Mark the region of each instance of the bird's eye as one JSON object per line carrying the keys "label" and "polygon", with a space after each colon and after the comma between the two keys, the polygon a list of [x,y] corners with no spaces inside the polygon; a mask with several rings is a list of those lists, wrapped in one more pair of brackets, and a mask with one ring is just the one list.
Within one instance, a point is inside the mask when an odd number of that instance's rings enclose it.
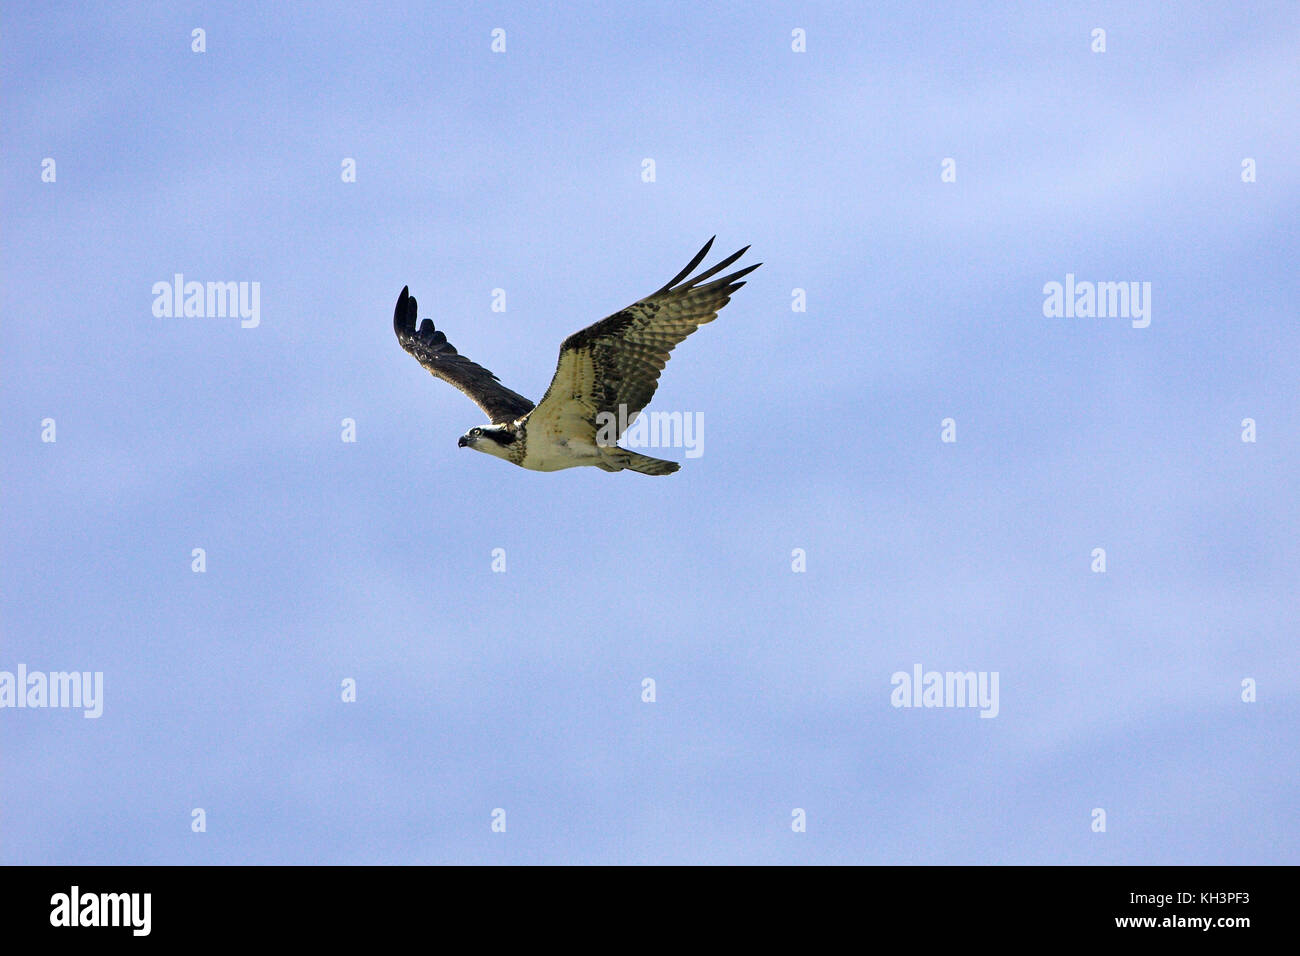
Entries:
{"label": "bird's eye", "polygon": [[471,435],[478,436],[482,434],[482,429],[477,427],[476,427],[471,430]]}

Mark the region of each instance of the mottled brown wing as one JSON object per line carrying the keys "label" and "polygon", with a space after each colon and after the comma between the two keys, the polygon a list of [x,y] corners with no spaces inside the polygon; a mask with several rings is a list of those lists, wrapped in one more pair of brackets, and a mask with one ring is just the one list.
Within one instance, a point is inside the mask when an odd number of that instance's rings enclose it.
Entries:
{"label": "mottled brown wing", "polygon": [[534,408],[532,401],[503,386],[494,374],[457,352],[442,332],[436,330],[431,320],[426,318],[417,330],[417,301],[404,286],[396,305],[393,324],[399,344],[435,376],[450,383],[474,401],[487,415],[492,423],[510,422]]}
{"label": "mottled brown wing", "polygon": [[[594,432],[597,414],[608,412],[625,426],[650,402],[672,349],[700,326],[715,319],[735,291],[746,283],[739,280],[762,264],[755,264],[704,285],[705,281],[732,264],[748,250],[747,246],[693,278],[682,281],[704,258],[714,242],[711,238],[689,264],[663,288],[630,306],[570,336],[562,345],[556,372],[547,392],[529,419],[530,425],[543,423],[563,434],[587,423]],[[626,406],[623,416],[619,417],[619,405]]]}

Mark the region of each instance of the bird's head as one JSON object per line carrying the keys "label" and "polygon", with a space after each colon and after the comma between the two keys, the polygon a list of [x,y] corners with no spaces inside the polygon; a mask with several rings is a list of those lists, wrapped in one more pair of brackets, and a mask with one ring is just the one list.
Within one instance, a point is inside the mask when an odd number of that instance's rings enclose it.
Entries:
{"label": "bird's head", "polygon": [[458,439],[458,447],[466,447],[502,458],[508,458],[510,448],[516,440],[516,434],[512,426],[508,423],[474,427]]}

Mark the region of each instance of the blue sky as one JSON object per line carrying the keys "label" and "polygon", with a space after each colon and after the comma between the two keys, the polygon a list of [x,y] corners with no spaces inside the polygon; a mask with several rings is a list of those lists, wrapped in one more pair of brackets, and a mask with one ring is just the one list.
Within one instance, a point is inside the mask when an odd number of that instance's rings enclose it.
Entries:
{"label": "blue sky", "polygon": [[[103,672],[103,716],[66,709],[0,709],[0,861],[7,863],[1296,863],[1300,767],[1298,297],[1300,15],[1293,4],[871,4],[570,6],[478,5],[83,6],[8,3],[0,36],[3,101],[0,370],[3,508],[0,670]],[[403,284],[459,348],[534,400],[546,389],[562,338],[661,286],[715,233],[715,258],[747,244],[763,264],[718,318],[677,350],[650,408],[703,415],[705,452],[665,479],[587,469],[535,474],[455,446],[480,411],[399,349],[389,319]],[[259,282],[260,320],[155,317],[151,287],[179,272],[191,280]],[[1043,316],[1045,283],[1079,280],[1151,282],[1151,322]],[[891,676],[923,669],[999,674],[999,712],[891,706]]]}

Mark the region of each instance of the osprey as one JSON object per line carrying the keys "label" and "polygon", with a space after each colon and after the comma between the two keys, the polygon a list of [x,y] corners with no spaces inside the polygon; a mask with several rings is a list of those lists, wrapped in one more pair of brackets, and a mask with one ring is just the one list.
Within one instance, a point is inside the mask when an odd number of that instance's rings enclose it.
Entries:
{"label": "osprey", "polygon": [[436,377],[448,382],[472,399],[487,415],[491,424],[472,428],[459,439],[458,445],[484,452],[531,470],[552,471],[579,466],[594,466],[610,473],[627,469],[649,475],[667,475],[679,470],[680,465],[620,448],[614,442],[650,401],[672,349],[704,323],[710,322],[759,263],[706,283],[747,251],[748,246],[691,279],[682,281],[698,266],[714,243],[711,238],[688,265],[662,288],[630,306],[568,337],[562,344],[555,374],[545,395],[537,405],[503,385],[494,374],[459,353],[427,317],[417,329],[417,300],[404,287],[395,306],[394,327],[400,345]]}

